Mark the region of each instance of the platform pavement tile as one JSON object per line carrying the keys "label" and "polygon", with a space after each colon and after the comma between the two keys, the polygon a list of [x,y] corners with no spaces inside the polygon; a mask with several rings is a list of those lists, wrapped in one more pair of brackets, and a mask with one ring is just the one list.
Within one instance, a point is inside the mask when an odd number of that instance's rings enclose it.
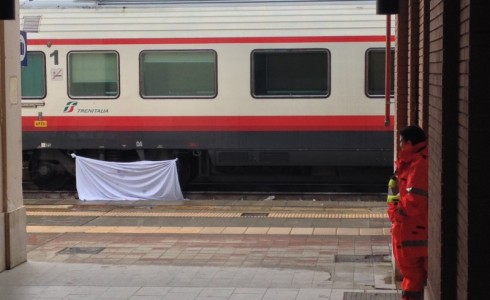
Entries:
{"label": "platform pavement tile", "polygon": [[76,232],[84,232],[87,230],[92,228],[92,226],[39,226],[26,226],[26,229],[27,233],[55,233]]}
{"label": "platform pavement tile", "polygon": [[320,255],[320,250],[318,249],[305,249],[301,251],[300,252],[300,258],[318,258]]}
{"label": "platform pavement tile", "polygon": [[355,290],[351,288],[352,289],[340,289],[332,290],[329,300],[343,300],[345,292],[364,292],[361,290]]}
{"label": "platform pavement tile", "polygon": [[205,227],[183,227],[177,232],[180,234],[197,234],[201,232],[204,228]]}
{"label": "platform pavement tile", "polygon": [[247,228],[248,227],[225,227],[223,231],[222,230],[222,234],[244,234],[246,232]]}
{"label": "platform pavement tile", "polygon": [[[140,296],[134,295],[136,296],[132,296],[127,300],[161,300],[162,298],[162,296]],[[91,300],[89,299],[72,299],[75,300]],[[69,300],[73,300],[71,299],[66,299]],[[207,299],[210,300],[212,299]]]}
{"label": "platform pavement tile", "polygon": [[267,289],[265,288],[237,288],[234,290],[234,294],[238,294],[253,295],[259,295],[263,296],[266,293]]}
{"label": "platform pavement tile", "polygon": [[202,247],[199,252],[199,254],[213,255],[214,254],[218,251],[218,247]]}
{"label": "platform pavement tile", "polygon": [[39,252],[30,251],[27,255],[28,260],[37,261],[49,261],[55,257],[56,256],[55,252],[49,252],[43,251]]}
{"label": "platform pavement tile", "polygon": [[277,299],[284,300],[293,300],[297,299],[297,296],[299,292],[299,289],[295,288],[268,288],[262,300],[279,300]]}
{"label": "platform pavement tile", "polygon": [[109,233],[139,233],[138,228],[138,226],[118,226],[115,228],[110,230]]}
{"label": "platform pavement tile", "polygon": [[213,257],[213,253],[200,253],[200,252],[194,256],[192,260],[195,261],[199,261],[201,260],[206,261],[212,258]]}
{"label": "platform pavement tile", "polygon": [[313,229],[313,235],[336,235],[337,233],[337,228],[318,228],[318,227]]}
{"label": "platform pavement tile", "polygon": [[236,248],[238,249],[234,249],[233,254],[236,255],[247,255],[251,253],[252,252],[250,248]]}
{"label": "platform pavement tile", "polygon": [[227,300],[262,300],[262,295],[254,294],[232,294],[232,296]]}
{"label": "platform pavement tile", "polygon": [[42,233],[47,232],[43,229],[48,226],[40,226],[28,225],[30,226],[26,226],[26,229],[27,233],[33,233],[38,232]]}
{"label": "platform pavement tile", "polygon": [[[160,258],[163,259],[173,259],[177,258],[180,254],[180,251],[167,251],[161,255]],[[144,253],[143,255],[145,255]]]}
{"label": "platform pavement tile", "polygon": [[164,300],[195,300],[196,298],[196,296],[192,294],[178,293],[170,293],[168,294],[161,299]]}
{"label": "platform pavement tile", "polygon": [[13,297],[18,296],[19,298],[22,296],[31,297],[37,295],[46,289],[46,286],[19,286],[15,285],[22,281],[21,277],[19,279],[14,281],[16,282],[11,284],[13,285],[6,285],[2,282],[4,286],[0,286],[0,295],[2,295],[2,297],[9,296]]}
{"label": "platform pavement tile", "polygon": [[47,286],[46,289],[45,289],[38,294],[35,297],[48,298],[54,299],[59,298],[63,299],[62,298],[66,297],[74,291],[77,287],[75,286]]}
{"label": "platform pavement tile", "polygon": [[[138,291],[139,287],[126,287],[123,286],[119,287],[110,287],[103,293],[99,296],[99,299],[126,299],[132,296]],[[120,284],[124,285],[124,282]]]}
{"label": "platform pavement tile", "polygon": [[268,232],[269,228],[270,227],[248,227],[246,231],[245,230],[245,234],[266,234]]}
{"label": "platform pavement tile", "polygon": [[374,274],[372,271],[372,269],[363,271],[359,270],[356,270],[354,274],[354,282],[359,285],[367,285],[371,284],[376,281],[375,280]]}
{"label": "platform pavement tile", "polygon": [[392,252],[391,251],[390,247],[386,245],[373,245],[372,248],[373,255],[378,255],[385,254],[387,255]]}
{"label": "platform pavement tile", "polygon": [[182,229],[182,227],[160,227],[154,232],[157,233],[179,233]]}
{"label": "platform pavement tile", "polygon": [[233,277],[233,278],[231,282],[236,286],[243,287],[249,287],[251,282],[254,280],[255,276],[256,275],[252,273],[248,274],[241,275],[240,273]]}
{"label": "platform pavement tile", "polygon": [[[390,271],[386,272],[386,271],[382,273],[376,273],[374,274],[374,278],[375,286],[374,284],[375,289],[380,290],[396,290],[396,283],[393,283],[391,276],[387,275],[388,274],[392,275]],[[391,266],[388,267],[391,268]]]}
{"label": "platform pavement tile", "polygon": [[377,235],[384,235],[384,233],[383,228],[360,228],[359,234],[362,236]]}
{"label": "platform pavement tile", "polygon": [[156,260],[162,258],[163,258],[160,253],[149,253],[144,255],[143,255],[140,260],[143,261],[152,260]]}
{"label": "platform pavement tile", "polygon": [[162,227],[157,226],[138,226],[138,233],[155,233]]}
{"label": "platform pavement tile", "polygon": [[233,245],[230,246],[228,245],[224,246],[223,246],[218,249],[217,250],[216,254],[223,255],[229,254],[231,255],[235,250]]}
{"label": "platform pavement tile", "polygon": [[276,275],[276,277],[272,279],[268,287],[271,288],[291,288],[293,276],[283,276],[277,277]]}
{"label": "platform pavement tile", "polygon": [[274,234],[281,235],[289,235],[292,229],[291,227],[270,227],[268,231],[267,232],[268,235]]}
{"label": "platform pavement tile", "polygon": [[70,257],[71,256],[65,255],[56,255],[54,256],[48,261],[53,262],[63,262],[67,261]]}
{"label": "platform pavement tile", "polygon": [[[333,300],[330,298],[332,291],[332,290],[328,288],[300,288],[296,299],[294,300],[315,300],[326,299]],[[338,300],[342,300],[340,299],[335,299]]]}
{"label": "platform pavement tile", "polygon": [[223,232],[225,228],[226,227],[205,227],[198,233],[203,234],[219,234]]}
{"label": "platform pavement tile", "polygon": [[391,228],[383,228],[383,231],[384,235],[391,235]]}
{"label": "platform pavement tile", "polygon": [[107,287],[106,287],[86,286],[77,286],[70,294],[70,296],[79,295],[86,295],[84,296],[90,295],[96,297],[97,297],[103,293],[109,288]]}
{"label": "platform pavement tile", "polygon": [[92,226],[55,226],[57,227],[52,226],[48,226],[46,227],[51,227],[48,231],[47,229],[48,232],[71,233],[84,232],[92,228]]}
{"label": "platform pavement tile", "polygon": [[337,228],[337,235],[348,235],[355,236],[359,235],[360,229],[361,228]]}
{"label": "platform pavement tile", "polygon": [[202,292],[203,288],[201,287],[174,287],[161,299],[168,300],[192,300],[196,299],[198,295]]}
{"label": "platform pavement tile", "polygon": [[222,299],[227,299],[233,294],[234,288],[220,288],[214,287],[212,288],[204,288],[199,295],[197,299],[219,299],[224,298]]}
{"label": "platform pavement tile", "polygon": [[117,226],[94,226],[91,228],[89,228],[84,232],[89,233],[106,233],[110,232],[115,229],[119,227]]}
{"label": "platform pavement tile", "polygon": [[152,246],[144,245],[135,245],[135,246],[131,252],[133,254],[138,254],[142,255],[145,254],[153,248]]}
{"label": "platform pavement tile", "polygon": [[193,260],[196,255],[194,254],[185,254],[183,253],[179,255],[176,259],[177,260],[179,260],[186,263],[187,262]]}
{"label": "platform pavement tile", "polygon": [[312,235],[314,230],[314,228],[301,228],[293,227],[290,233],[292,235]]}
{"label": "platform pavement tile", "polygon": [[142,287],[133,295],[138,296],[163,296],[167,294],[171,289],[171,287]]}
{"label": "platform pavement tile", "polygon": [[134,264],[138,262],[139,262],[142,257],[143,256],[135,255],[125,255],[121,260],[122,263],[127,264]]}

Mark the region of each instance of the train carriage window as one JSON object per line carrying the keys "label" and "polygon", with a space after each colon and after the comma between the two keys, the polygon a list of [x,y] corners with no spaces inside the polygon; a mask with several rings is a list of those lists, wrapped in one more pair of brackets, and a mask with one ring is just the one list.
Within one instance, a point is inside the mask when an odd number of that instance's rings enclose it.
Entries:
{"label": "train carriage window", "polygon": [[[366,81],[365,85],[366,91],[366,96],[374,98],[379,97],[383,97],[385,94],[385,56],[386,50],[383,48],[374,48],[366,50],[366,76],[365,74]],[[394,48],[391,51],[391,95],[394,95]]]}
{"label": "train carriage window", "polygon": [[274,50],[256,50],[252,52],[252,95],[256,98],[285,98],[308,97],[325,98],[329,96],[330,92],[330,54],[328,50],[324,49],[276,49]]}
{"label": "train carriage window", "polygon": [[45,56],[43,52],[39,52],[29,51],[27,54],[27,66],[22,66],[21,71],[21,94],[23,99],[43,99],[46,95],[46,83],[45,60]]}
{"label": "train carriage window", "polygon": [[72,98],[117,98],[119,95],[119,85],[118,54],[114,51],[102,51],[100,52],[70,52],[68,55],[68,84],[69,96]]}
{"label": "train carriage window", "polygon": [[215,51],[209,50],[180,50],[176,51],[143,51],[140,55],[140,93],[143,98],[213,98],[217,96],[217,56]]}

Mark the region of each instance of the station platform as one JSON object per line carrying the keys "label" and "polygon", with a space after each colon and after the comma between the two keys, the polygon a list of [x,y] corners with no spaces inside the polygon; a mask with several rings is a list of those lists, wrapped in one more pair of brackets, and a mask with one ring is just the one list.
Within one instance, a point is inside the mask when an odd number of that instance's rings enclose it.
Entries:
{"label": "station platform", "polygon": [[350,197],[340,201],[288,200],[269,197],[260,200],[227,199],[172,201],[81,201],[74,199],[26,199],[28,243],[27,262],[13,269],[0,273],[0,299],[149,299],[208,300],[212,299],[245,300],[289,300],[323,299],[338,300],[369,299],[401,299],[393,279],[389,231],[390,225],[385,212],[385,203],[375,198],[354,200]]}

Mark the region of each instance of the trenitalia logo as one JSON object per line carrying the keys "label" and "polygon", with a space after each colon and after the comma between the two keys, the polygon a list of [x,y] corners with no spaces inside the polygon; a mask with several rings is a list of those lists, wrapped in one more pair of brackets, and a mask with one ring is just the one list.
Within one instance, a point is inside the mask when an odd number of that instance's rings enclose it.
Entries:
{"label": "trenitalia logo", "polygon": [[78,103],[77,101],[68,101],[63,111],[65,113],[70,113],[74,111],[76,105],[77,107]]}
{"label": "trenitalia logo", "polygon": [[63,112],[66,113],[71,113],[73,112],[83,114],[105,114],[109,113],[109,109],[105,108],[77,108],[75,107],[79,104],[78,103],[77,101],[69,101],[64,108]]}

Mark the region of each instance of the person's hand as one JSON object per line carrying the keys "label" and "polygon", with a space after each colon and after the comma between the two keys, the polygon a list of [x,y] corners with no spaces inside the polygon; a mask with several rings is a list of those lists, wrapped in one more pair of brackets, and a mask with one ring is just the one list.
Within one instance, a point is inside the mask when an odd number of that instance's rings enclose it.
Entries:
{"label": "person's hand", "polygon": [[396,204],[398,203],[400,199],[400,195],[398,194],[394,195],[388,195],[387,198],[387,203],[389,204],[391,203]]}

